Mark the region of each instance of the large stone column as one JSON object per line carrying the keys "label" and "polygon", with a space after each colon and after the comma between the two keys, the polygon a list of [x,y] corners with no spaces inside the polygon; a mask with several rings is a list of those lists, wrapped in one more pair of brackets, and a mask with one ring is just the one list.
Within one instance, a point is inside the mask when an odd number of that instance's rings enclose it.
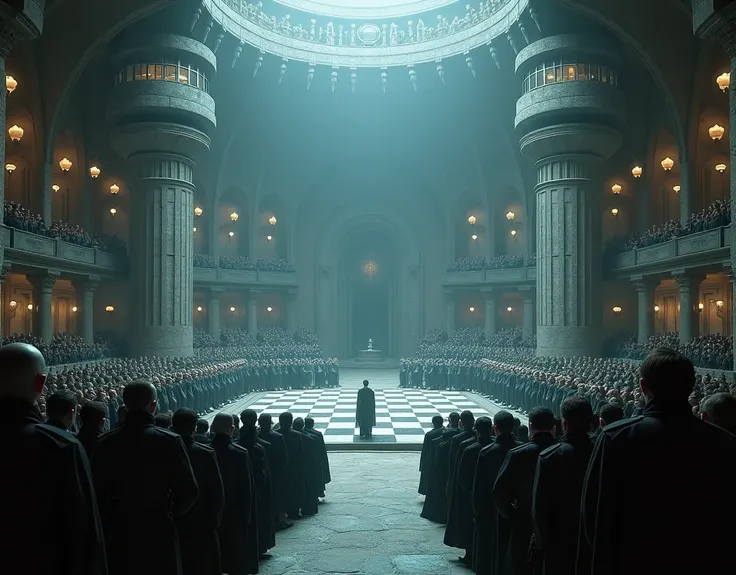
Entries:
{"label": "large stone column", "polygon": [[527,341],[532,339],[534,335],[534,324],[535,290],[530,286],[526,286],[520,290],[523,297],[522,340]]}
{"label": "large stone column", "polygon": [[454,333],[455,329],[455,293],[451,290],[445,291],[446,311],[446,328],[448,336],[450,336]]}
{"label": "large stone column", "polygon": [[259,292],[256,290],[251,290],[249,294],[247,321],[248,321],[248,330],[252,335],[256,335],[258,330],[258,304]]}
{"label": "large stone column", "polygon": [[33,333],[47,342],[52,341],[53,333],[52,298],[53,288],[60,274],[57,272],[49,272],[37,275],[28,275],[27,278],[31,284],[33,289],[33,305],[34,307],[32,320],[33,328]]}
{"label": "large stone column", "polygon": [[645,344],[653,334],[654,314],[654,306],[653,302],[654,296],[655,283],[641,276],[631,278],[637,293],[638,308],[637,319],[637,340],[639,344]]}
{"label": "large stone column", "polygon": [[94,292],[98,285],[98,280],[82,280],[73,283],[77,291],[78,300],[81,302],[81,317],[82,325],[81,334],[85,341],[89,343],[94,343]]}
{"label": "large stone column", "polygon": [[[590,66],[603,66],[617,73],[621,70],[618,47],[610,45],[602,38],[573,35],[545,37],[520,51],[516,59],[516,70],[524,85],[524,92],[517,102],[515,122],[522,153],[536,162],[537,182],[536,186],[537,290],[537,354],[545,355],[598,356],[601,348],[601,199],[602,191],[597,169],[619,149],[622,138],[618,129],[625,121],[624,99],[616,83],[599,81],[597,72],[592,75]],[[575,62],[575,66],[562,65],[561,70],[549,69],[553,79],[537,86],[527,82],[527,78],[536,78],[538,66],[560,61]],[[577,64],[588,66],[580,76]],[[550,75],[546,71],[540,78],[545,79]],[[575,81],[562,81],[569,77]]]}
{"label": "large stone column", "polygon": [[497,333],[497,305],[496,294],[493,289],[484,289],[483,292],[485,296],[485,335],[486,339],[489,339]]}
{"label": "large stone column", "polygon": [[679,335],[680,343],[684,344],[689,342],[699,334],[699,289],[703,276],[696,275],[680,270],[673,271],[673,276],[678,285],[679,290],[680,320]]}
{"label": "large stone column", "polygon": [[209,299],[207,311],[208,327],[208,333],[218,341],[221,339],[221,328],[220,323],[221,317],[220,304],[221,290],[213,288],[211,288],[209,294]]}
{"label": "large stone column", "polygon": [[131,329],[132,355],[161,355],[192,356],[193,319],[192,315],[193,269],[194,160],[211,146],[208,133],[215,128],[215,102],[206,90],[210,85],[202,81],[202,74],[212,79],[216,69],[216,58],[207,46],[189,38],[165,34],[143,36],[139,34],[116,39],[114,65],[116,70],[124,70],[140,62],[177,61],[176,73],[181,82],[165,81],[166,74],[146,81],[124,81],[115,85],[108,109],[108,119],[114,126],[111,137],[113,148],[129,161],[137,177],[131,191],[130,235],[131,305]]}

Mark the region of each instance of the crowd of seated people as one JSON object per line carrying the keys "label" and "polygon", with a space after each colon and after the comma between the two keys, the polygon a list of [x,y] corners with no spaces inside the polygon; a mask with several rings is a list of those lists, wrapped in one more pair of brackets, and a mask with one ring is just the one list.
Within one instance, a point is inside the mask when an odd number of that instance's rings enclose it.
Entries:
{"label": "crowd of seated people", "polygon": [[194,253],[193,260],[193,266],[203,268],[218,268],[217,263],[212,255],[201,253]]}
{"label": "crowd of seated people", "polygon": [[[448,266],[447,271],[450,272],[473,271],[519,268],[524,266],[524,257],[520,255],[500,255],[494,257],[489,261],[483,256],[467,256],[457,259]],[[536,263],[536,257],[534,257],[534,263]],[[535,265],[531,263],[528,265]]]}
{"label": "crowd of seated people", "polygon": [[704,334],[696,337],[688,343],[680,344],[678,332],[667,332],[651,336],[647,342],[639,345],[635,333],[619,337],[608,345],[608,353],[616,357],[641,360],[653,349],[660,347],[666,347],[678,350],[692,360],[696,367],[723,370],[733,370],[733,341],[731,337],[719,334]]}
{"label": "crowd of seated people", "polygon": [[254,261],[246,256],[228,256],[224,255],[219,257],[219,266],[214,257],[203,253],[195,253],[193,263],[194,267],[215,268],[219,267],[223,269],[246,271],[294,272],[295,268],[292,264],[280,258],[259,258]]}
{"label": "crowd of seated people", "polygon": [[[35,575],[161,573],[178,573],[182,575],[258,574],[259,564],[276,545],[276,531],[293,526],[296,518],[317,514],[331,475],[323,435],[315,429],[313,418],[294,418],[288,411],[279,415],[276,427],[271,415],[247,409],[239,415],[220,412],[211,423],[198,417],[196,401],[176,389],[212,383],[216,389],[239,385],[239,363],[205,364],[196,358],[151,358],[139,360],[118,360],[114,372],[68,370],[62,375],[47,376],[42,354],[32,346],[18,343],[0,348],[0,422],[13,448],[6,449],[4,463],[15,471],[4,475],[0,497],[4,518],[20,529],[2,540],[4,566],[9,572]],[[49,525],[57,527],[52,537],[48,534]],[[54,489],[39,489],[40,481]],[[134,551],[152,548],[156,552],[142,553]]]}
{"label": "crowd of seated people", "polygon": [[4,224],[9,227],[53,238],[57,238],[67,242],[90,248],[95,248],[124,257],[126,253],[125,243],[119,238],[105,234],[97,234],[92,236],[78,225],[59,221],[55,221],[49,227],[44,221],[42,216],[31,211],[16,202],[4,201]]}
{"label": "crowd of seated people", "polygon": [[115,355],[120,351],[115,345],[111,345],[105,340],[101,338],[93,343],[88,343],[81,337],[73,334],[63,333],[54,334],[51,342],[46,342],[30,333],[14,333],[3,337],[1,345],[17,342],[30,344],[40,349],[48,365],[55,365],[98,360]]}
{"label": "crowd of seated people", "polygon": [[[673,505],[677,501],[685,503],[693,492],[716,484],[736,458],[736,388],[707,377],[697,377],[691,361],[673,349],[657,348],[638,367],[622,360],[581,358],[533,358],[506,364],[506,357],[482,362],[489,393],[511,405],[523,404],[528,414],[528,427],[504,408],[489,417],[474,417],[471,411],[450,414],[433,417],[433,429],[426,433],[420,460],[419,494],[426,495],[421,517],[444,525],[444,545],[465,551],[460,561],[479,575],[607,573],[613,575],[722,570],[731,563],[729,549],[720,549],[703,559],[704,553],[659,553],[654,550],[674,545],[690,549],[713,550],[710,532],[692,536],[682,531],[683,513],[692,521],[702,521],[701,512],[726,520],[736,509],[731,500],[725,509],[703,511],[703,506]],[[728,535],[716,535],[725,547],[735,531],[727,527]],[[628,397],[637,389],[633,409]]]}

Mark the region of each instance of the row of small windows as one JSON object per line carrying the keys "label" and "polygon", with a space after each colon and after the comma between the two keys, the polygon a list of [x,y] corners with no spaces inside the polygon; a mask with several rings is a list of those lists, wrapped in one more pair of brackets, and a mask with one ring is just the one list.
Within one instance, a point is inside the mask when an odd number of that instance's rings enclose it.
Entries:
{"label": "row of small windows", "polygon": [[162,62],[154,64],[142,64],[128,65],[117,73],[116,78],[116,84],[142,80],[153,80],[177,82],[195,87],[209,93],[210,80],[205,73],[197,68],[182,64],[181,62],[177,63]]}
{"label": "row of small windows", "polygon": [[562,61],[552,62],[539,64],[529,72],[523,82],[523,94],[543,85],[569,81],[596,81],[618,86],[618,72],[604,65],[567,63]]}

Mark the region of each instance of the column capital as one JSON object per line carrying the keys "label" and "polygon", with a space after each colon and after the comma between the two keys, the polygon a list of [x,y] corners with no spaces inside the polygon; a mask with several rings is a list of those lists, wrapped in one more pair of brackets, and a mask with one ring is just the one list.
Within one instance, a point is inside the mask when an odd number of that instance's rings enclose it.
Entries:
{"label": "column capital", "polygon": [[48,271],[50,272],[38,274],[30,274],[26,276],[28,280],[34,288],[39,288],[45,291],[51,291],[60,276],[60,272],[56,272]]}
{"label": "column capital", "polygon": [[3,283],[7,277],[7,274],[11,272],[11,267],[8,265],[2,265],[4,266],[0,266],[0,283]]}
{"label": "column capital", "polygon": [[657,280],[653,278],[641,275],[631,276],[630,280],[634,286],[637,292],[647,292],[653,289],[657,285]]}
{"label": "column capital", "polygon": [[689,289],[698,285],[704,280],[705,276],[701,273],[694,272],[680,269],[680,270],[672,270],[672,276],[677,283],[681,290]]}
{"label": "column capital", "polygon": [[724,265],[723,273],[727,276],[730,282],[732,283],[736,282],[736,270],[729,265]]}
{"label": "column capital", "polygon": [[210,287],[208,291],[210,298],[218,298],[226,291],[224,288],[218,287]]}
{"label": "column capital", "polygon": [[17,43],[26,39],[32,39],[38,37],[41,32],[43,24],[45,0],[32,0],[34,1],[24,3],[22,10],[16,11],[6,8],[0,9],[0,57],[6,58]]}
{"label": "column capital", "polygon": [[82,278],[76,279],[72,281],[73,286],[78,290],[83,292],[90,291],[95,291],[99,285],[101,281],[101,276],[89,276]]}

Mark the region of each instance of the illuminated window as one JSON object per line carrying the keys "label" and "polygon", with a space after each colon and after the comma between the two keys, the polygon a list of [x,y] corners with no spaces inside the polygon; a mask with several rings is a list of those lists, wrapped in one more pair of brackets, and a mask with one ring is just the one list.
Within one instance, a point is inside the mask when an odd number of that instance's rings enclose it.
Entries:
{"label": "illuminated window", "polygon": [[205,91],[209,92],[209,81],[205,73],[184,63],[162,62],[135,64],[128,65],[117,73],[115,80],[116,84],[121,84],[127,82],[146,80],[169,81],[187,84]]}
{"label": "illuminated window", "polygon": [[609,67],[600,64],[574,63],[562,61],[553,61],[535,65],[534,69],[530,69],[522,83],[522,89],[524,93],[544,85],[569,81],[596,81],[613,85],[617,85],[617,73]]}

